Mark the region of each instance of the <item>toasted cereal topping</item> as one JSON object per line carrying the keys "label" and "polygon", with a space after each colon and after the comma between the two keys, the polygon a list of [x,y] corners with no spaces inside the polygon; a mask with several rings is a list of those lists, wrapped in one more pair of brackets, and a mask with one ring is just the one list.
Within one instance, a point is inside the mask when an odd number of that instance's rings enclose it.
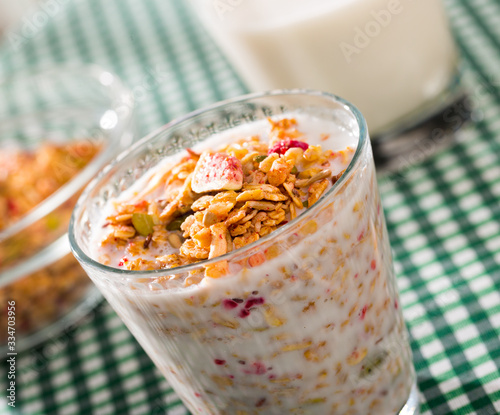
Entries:
{"label": "toasted cereal topping", "polygon": [[[353,151],[349,148],[340,152],[324,151],[320,145],[309,145],[302,133],[297,130],[295,118],[273,121],[269,119],[271,126],[269,142],[262,142],[258,136],[245,137],[215,151],[205,151],[199,154],[189,149],[184,157],[168,171],[159,171],[150,181],[147,190],[141,193],[140,198],[128,203],[116,203],[116,213],[108,217],[105,226],[109,230],[102,242],[102,246],[112,245],[121,247],[126,254],[119,264],[107,264],[131,270],[145,270],[175,267],[217,257],[256,241],[292,220],[304,209],[313,205],[341,175],[332,176],[330,165],[333,158],[350,156]],[[207,269],[207,275],[221,276],[226,272],[220,265],[214,269]],[[151,255],[152,250],[159,253],[163,244],[168,244],[168,255]]]}
{"label": "toasted cereal topping", "polygon": [[0,149],[0,230],[14,223],[75,176],[85,167],[100,150],[101,146],[89,140],[79,140],[66,144],[60,144],[49,142],[45,143],[35,150]]}
{"label": "toasted cereal topping", "polygon": [[[101,144],[89,139],[79,139],[63,144],[48,141],[34,149],[20,149],[3,146],[0,150],[0,232],[19,220],[84,169],[101,148]],[[24,336],[54,322],[70,310],[86,295],[90,281],[76,260],[69,254],[11,282],[0,287],[0,303],[5,305],[9,301],[14,301],[16,305],[16,335]],[[66,232],[70,216],[78,195],[74,195],[56,209],[14,235],[3,240],[0,246],[0,273],[22,262]],[[0,344],[6,344],[8,335],[6,318],[2,318],[0,325]]]}

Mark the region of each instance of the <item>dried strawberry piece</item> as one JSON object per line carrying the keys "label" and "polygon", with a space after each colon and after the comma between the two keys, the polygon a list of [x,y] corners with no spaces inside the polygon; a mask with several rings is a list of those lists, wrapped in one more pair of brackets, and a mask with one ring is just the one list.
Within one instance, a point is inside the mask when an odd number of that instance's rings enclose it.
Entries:
{"label": "dried strawberry piece", "polygon": [[268,154],[277,153],[281,155],[285,154],[288,149],[297,147],[306,150],[309,146],[308,144],[302,141],[286,139],[287,140],[282,140],[280,141],[269,149]]}
{"label": "dried strawberry piece", "polygon": [[201,193],[210,191],[227,190],[238,190],[242,188],[243,182],[243,172],[241,163],[236,157],[228,155],[224,153],[217,153],[203,152],[200,157],[195,168],[191,185],[192,190],[197,193]]}

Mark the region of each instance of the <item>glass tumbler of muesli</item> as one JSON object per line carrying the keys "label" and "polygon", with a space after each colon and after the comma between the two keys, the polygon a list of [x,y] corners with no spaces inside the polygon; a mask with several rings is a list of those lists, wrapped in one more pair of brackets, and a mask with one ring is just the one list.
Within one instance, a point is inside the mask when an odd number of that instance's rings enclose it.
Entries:
{"label": "glass tumbler of muesli", "polygon": [[412,357],[398,296],[387,232],[379,195],[369,139],[364,118],[351,104],[333,95],[312,91],[292,90],[250,95],[220,103],[171,123],[137,143],[102,172],[81,197],[70,224],[70,240],[75,256],[193,414],[417,414],[418,406]]}

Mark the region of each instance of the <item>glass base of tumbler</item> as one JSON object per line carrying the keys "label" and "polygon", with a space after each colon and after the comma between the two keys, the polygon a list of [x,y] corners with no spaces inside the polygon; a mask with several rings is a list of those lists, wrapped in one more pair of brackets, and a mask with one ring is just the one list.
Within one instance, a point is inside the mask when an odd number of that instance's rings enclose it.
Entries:
{"label": "glass base of tumbler", "polygon": [[412,388],[408,399],[406,403],[399,413],[397,414],[400,415],[419,415],[420,413],[420,405],[418,397],[418,390],[415,382]]}

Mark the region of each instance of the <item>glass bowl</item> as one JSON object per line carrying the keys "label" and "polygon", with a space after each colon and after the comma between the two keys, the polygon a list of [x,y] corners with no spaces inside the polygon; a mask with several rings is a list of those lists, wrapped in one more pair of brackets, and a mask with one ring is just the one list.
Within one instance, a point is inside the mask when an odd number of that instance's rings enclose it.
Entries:
{"label": "glass bowl", "polygon": [[28,348],[54,335],[83,315],[100,298],[90,281],[71,255],[67,238],[67,228],[73,207],[82,189],[110,159],[133,141],[133,96],[115,75],[94,65],[84,66],[64,66],[41,72],[18,75],[0,81],[0,218],[0,302],[5,316],[0,325],[0,348],[18,351]]}
{"label": "glass bowl", "polygon": [[[192,414],[325,414],[330,413],[375,414],[415,414],[417,396],[411,352],[399,300],[386,227],[377,186],[374,163],[364,117],[349,103],[332,95],[315,91],[281,90],[230,99],[187,115],[148,135],[108,165],[83,193],[74,211],[68,236],[75,256]],[[316,145],[320,139],[323,147],[339,157],[347,144],[355,152],[351,161],[345,159],[341,176],[313,205],[295,217],[283,215],[283,227],[271,228],[284,199],[272,206],[257,204],[251,214],[245,207],[247,201],[229,202],[229,192],[218,190],[197,193],[193,185],[199,161],[195,153],[233,143],[228,153],[241,160],[247,158],[244,178],[254,183],[255,153],[268,154],[268,148],[258,149],[239,140],[260,135],[264,144],[269,138],[264,125],[269,117],[275,122],[284,118],[296,118],[299,130]],[[210,228],[210,238],[190,247],[183,243],[188,254],[203,260],[178,266],[175,256],[167,266],[153,261],[159,252],[166,262],[183,250],[170,240],[165,222],[137,237],[121,239],[112,222],[120,216],[119,224],[133,222],[133,214],[142,209],[156,208],[170,188],[166,183],[182,182],[180,212],[208,218],[208,223],[181,221],[196,230],[197,237]],[[192,207],[208,195],[215,218],[210,219],[207,206]],[[227,225],[230,216],[238,210],[247,215]],[[273,185],[267,172],[260,188]],[[238,247],[235,240],[247,237],[248,244]],[[247,191],[241,186],[234,201]],[[214,246],[221,254],[210,258]],[[125,204],[135,209],[121,211]],[[270,232],[259,232],[266,224]],[[123,266],[128,261],[136,267]]]}

